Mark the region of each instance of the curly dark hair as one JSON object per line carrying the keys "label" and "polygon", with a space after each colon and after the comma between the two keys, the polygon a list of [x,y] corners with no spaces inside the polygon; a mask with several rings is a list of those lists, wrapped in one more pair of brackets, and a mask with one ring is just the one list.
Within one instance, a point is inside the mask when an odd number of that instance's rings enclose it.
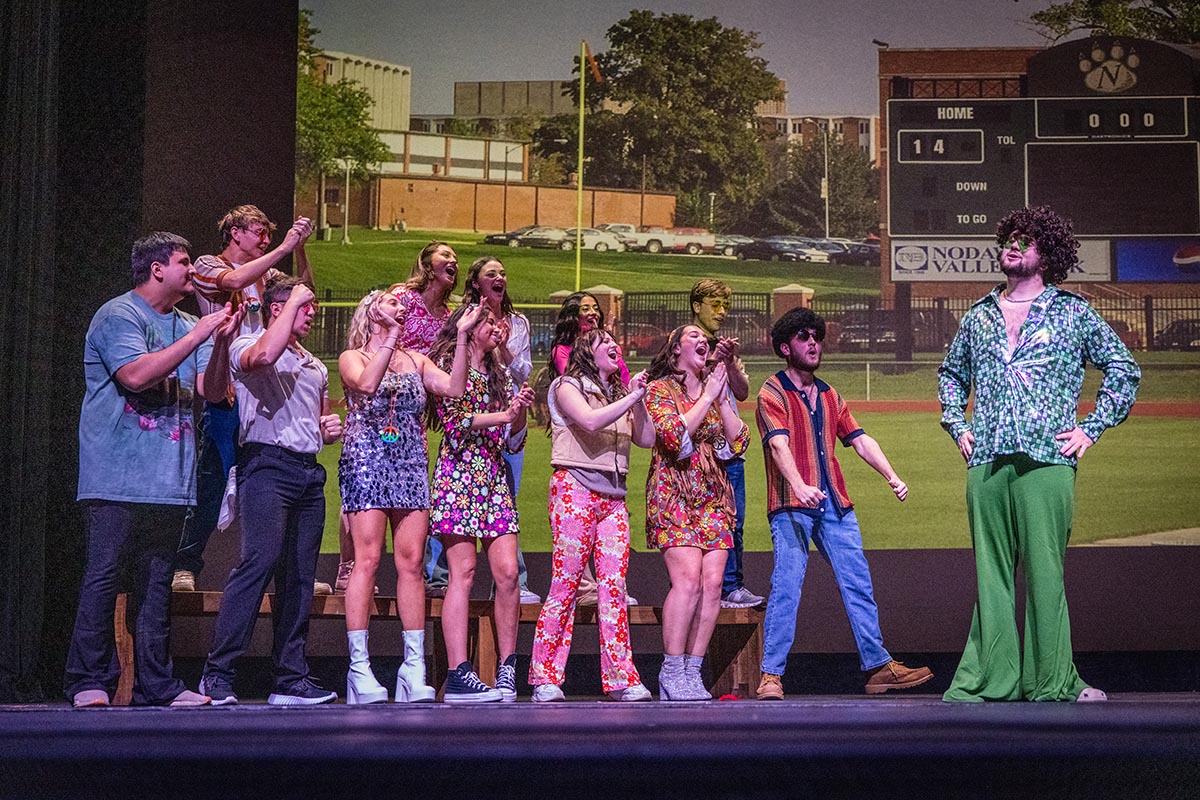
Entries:
{"label": "curly dark hair", "polygon": [[1031,237],[1036,245],[1043,269],[1043,279],[1046,284],[1060,284],[1066,280],[1071,270],[1078,265],[1078,249],[1080,245],[1074,235],[1072,221],[1059,215],[1048,206],[1042,206],[1015,210],[1002,219],[997,225],[996,242],[1003,248],[1014,233]]}
{"label": "curly dark hair", "polygon": [[780,317],[773,325],[770,332],[773,350],[778,357],[782,358],[781,345],[790,341],[795,334],[802,330],[815,330],[818,340],[823,340],[826,333],[826,324],[824,319],[810,308],[793,308]]}

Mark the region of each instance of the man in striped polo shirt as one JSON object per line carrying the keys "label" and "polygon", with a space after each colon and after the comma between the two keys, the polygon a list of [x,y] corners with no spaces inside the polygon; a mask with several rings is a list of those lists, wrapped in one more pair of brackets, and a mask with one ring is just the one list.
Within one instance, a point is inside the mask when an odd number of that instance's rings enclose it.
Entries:
{"label": "man in striped polo shirt", "polygon": [[871,578],[856,517],[834,449],[838,439],[884,477],[899,501],[907,497],[907,486],[896,474],[876,441],[860,428],[840,394],[814,375],[820,364],[826,322],[809,308],[791,309],[776,322],[771,331],[773,349],[788,365],[765,382],[758,396],[757,421],[764,445],[768,498],[768,512],[774,548],[774,566],[764,628],[763,677],[756,694],[758,699],[783,699],[782,676],[794,638],[799,603],[807,565],[810,539],[833,569],[859,652],[861,669],[867,673],[866,694],[875,694],[917,686],[934,677],[928,667],[908,668],[893,659],[883,645]]}

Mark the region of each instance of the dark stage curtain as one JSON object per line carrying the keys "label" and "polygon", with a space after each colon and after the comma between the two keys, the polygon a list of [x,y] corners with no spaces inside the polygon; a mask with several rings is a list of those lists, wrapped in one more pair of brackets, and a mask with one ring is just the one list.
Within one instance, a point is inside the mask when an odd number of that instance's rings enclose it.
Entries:
{"label": "dark stage curtain", "polygon": [[234,0],[107,0],[0,0],[0,304],[0,441],[6,448],[0,510],[0,703],[60,694],[65,653],[73,622],[83,561],[82,516],[75,500],[78,467],[77,430],[83,392],[82,347],[90,317],[103,302],[129,288],[129,251],[134,239],[152,230],[172,230],[191,240],[198,256],[220,245],[214,224],[224,210],[240,203],[256,203],[285,228],[291,222],[294,157],[297,4],[285,2],[248,7]]}
{"label": "dark stage curtain", "polygon": [[4,484],[0,512],[0,703],[37,698],[44,610],[45,547],[49,505],[62,499],[48,495],[49,475],[66,444],[54,429],[70,425],[70,414],[63,414],[55,383],[62,373],[54,364],[56,156],[57,148],[58,0],[2,0],[0,16],[0,111],[3,115],[0,154],[0,409],[0,439],[7,452],[2,467]]}

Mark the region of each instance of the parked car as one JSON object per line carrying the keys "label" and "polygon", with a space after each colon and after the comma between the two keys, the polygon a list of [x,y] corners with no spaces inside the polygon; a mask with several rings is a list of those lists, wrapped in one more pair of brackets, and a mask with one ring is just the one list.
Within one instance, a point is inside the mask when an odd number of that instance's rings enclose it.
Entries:
{"label": "parked car", "polygon": [[1173,321],[1155,335],[1155,344],[1158,349],[1175,350],[1195,350],[1200,349],[1200,319],[1190,318]]}
{"label": "parked car", "polygon": [[637,227],[627,223],[605,223],[597,226],[598,229],[605,230],[616,234],[625,240],[630,250],[643,250],[649,253],[672,252],[686,252],[694,255],[715,248],[715,236],[706,230],[697,228],[678,228],[669,230],[659,226],[645,226]]}
{"label": "parked car", "polygon": [[630,357],[640,356],[645,357],[657,355],[667,340],[668,333],[649,323],[623,322],[621,327],[622,345],[625,356]]}
{"label": "parked car", "polygon": [[537,227],[531,225],[522,227],[512,231],[500,233],[496,233],[486,236],[483,243],[491,245],[503,245],[513,247],[519,246],[517,239],[521,236]]}
{"label": "parked car", "polygon": [[747,244],[755,241],[750,237],[734,234],[728,234],[715,236],[715,252],[727,256],[731,256],[735,255],[737,246],[743,244]]}
{"label": "parked car", "polygon": [[[836,327],[836,337],[827,336],[833,350],[840,352],[875,352],[886,351],[895,347],[896,339],[895,315],[893,309],[871,309],[863,308],[849,310],[831,321]],[[947,308],[912,308],[910,314],[913,347],[915,352],[941,352],[948,347],[958,329],[958,322]]]}
{"label": "parked car", "polygon": [[564,250],[571,250],[574,246],[574,236],[569,237],[564,229],[544,226],[540,226],[531,229],[517,238],[517,244],[522,247],[553,248]]}
{"label": "parked car", "polygon": [[[592,228],[582,228],[582,248],[590,250],[594,250],[598,252],[605,252],[610,250],[621,252],[626,250],[627,246],[624,240],[613,232]],[[565,231],[573,247],[576,240],[576,229],[572,228]]]}
{"label": "parked car", "polygon": [[867,266],[880,266],[880,248],[878,244],[860,243],[850,243],[844,253],[832,254],[832,261],[838,264]]}
{"label": "parked car", "polygon": [[768,237],[737,246],[734,252],[739,260],[752,259],[774,261],[806,261],[814,263],[829,263],[828,254],[810,247],[797,239],[786,237]]}

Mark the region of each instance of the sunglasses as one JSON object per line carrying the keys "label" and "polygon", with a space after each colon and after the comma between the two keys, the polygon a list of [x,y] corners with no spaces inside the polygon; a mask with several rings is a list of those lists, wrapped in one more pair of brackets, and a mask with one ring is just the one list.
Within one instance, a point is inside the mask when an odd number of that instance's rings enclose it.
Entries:
{"label": "sunglasses", "polygon": [[819,334],[813,331],[807,330],[800,330],[795,334],[795,338],[802,343],[808,342],[811,338],[817,342],[823,342],[824,338],[824,334]]}
{"label": "sunglasses", "polygon": [[1028,248],[1034,244],[1034,238],[1024,235],[1012,235],[1004,243],[1004,248],[1008,249],[1015,243],[1021,252],[1025,252]]}

